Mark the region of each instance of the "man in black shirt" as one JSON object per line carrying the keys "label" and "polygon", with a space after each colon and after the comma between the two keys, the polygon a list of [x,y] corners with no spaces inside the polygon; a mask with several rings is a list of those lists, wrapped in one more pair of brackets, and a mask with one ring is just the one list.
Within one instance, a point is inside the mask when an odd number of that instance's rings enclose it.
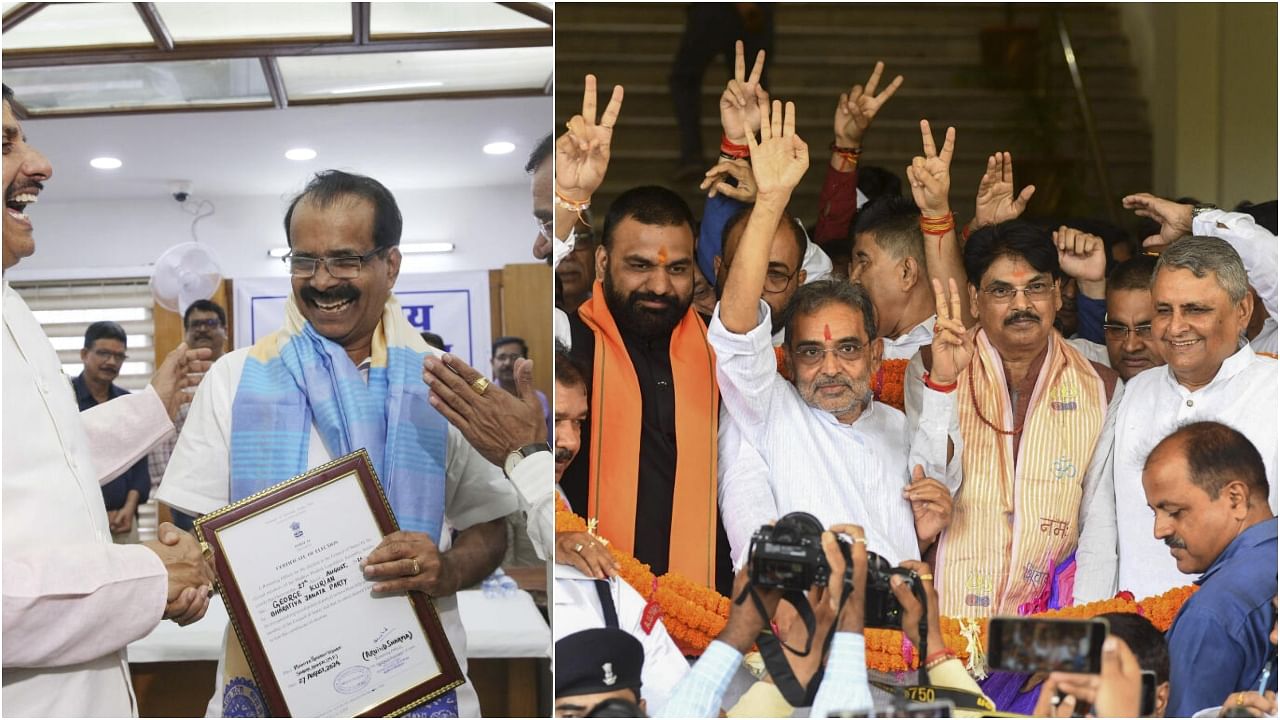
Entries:
{"label": "man in black shirt", "polygon": [[[126,359],[127,336],[122,326],[109,320],[92,323],[87,330],[81,357],[85,369],[72,382],[79,409],[83,411],[114,398],[125,395],[128,391],[114,384]],[[137,507],[148,501],[151,485],[147,457],[144,457],[120,475],[101,487],[113,540],[118,543],[138,543],[136,520]]]}

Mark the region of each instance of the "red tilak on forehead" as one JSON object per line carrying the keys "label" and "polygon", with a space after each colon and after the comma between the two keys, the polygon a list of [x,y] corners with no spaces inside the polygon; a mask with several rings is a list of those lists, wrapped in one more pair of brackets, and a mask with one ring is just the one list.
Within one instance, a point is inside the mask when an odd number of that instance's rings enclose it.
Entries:
{"label": "red tilak on forehead", "polygon": [[659,263],[664,265],[667,263],[668,257],[667,249],[663,246],[659,248],[658,260],[659,258]]}
{"label": "red tilak on forehead", "polygon": [[830,328],[828,324],[824,324],[824,338],[827,342],[832,340],[832,334]]}

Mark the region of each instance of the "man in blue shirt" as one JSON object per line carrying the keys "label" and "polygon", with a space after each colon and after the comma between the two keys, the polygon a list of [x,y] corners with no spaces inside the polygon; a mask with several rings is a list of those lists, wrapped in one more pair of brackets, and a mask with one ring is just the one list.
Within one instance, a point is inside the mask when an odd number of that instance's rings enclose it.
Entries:
{"label": "man in blue shirt", "polygon": [[[1230,694],[1245,690],[1257,690],[1265,667],[1277,654],[1270,637],[1275,612],[1272,605],[1277,579],[1277,522],[1268,505],[1269,489],[1263,462],[1255,446],[1240,432],[1217,422],[1197,422],[1183,426],[1160,442],[1146,459],[1142,480],[1148,504],[1155,514],[1154,535],[1168,545],[1181,573],[1202,573],[1195,582],[1201,588],[1183,605],[1167,635],[1171,661],[1170,696],[1166,714],[1171,717],[1187,717],[1199,710],[1221,704]],[[1275,675],[1270,673],[1266,688],[1275,690]]]}
{"label": "man in blue shirt", "polygon": [[[114,398],[125,395],[128,391],[114,384],[126,359],[127,336],[121,325],[110,321],[100,321],[90,325],[86,332],[81,357],[85,369],[72,382],[79,409],[83,411]],[[145,456],[120,475],[101,487],[113,540],[118,543],[138,543],[136,519],[137,508],[148,500],[151,484],[147,458]]]}

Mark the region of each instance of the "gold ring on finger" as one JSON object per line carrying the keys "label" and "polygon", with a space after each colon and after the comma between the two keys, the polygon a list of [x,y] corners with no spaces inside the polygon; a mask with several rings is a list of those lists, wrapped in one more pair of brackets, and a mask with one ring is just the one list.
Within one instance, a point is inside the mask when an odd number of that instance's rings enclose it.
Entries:
{"label": "gold ring on finger", "polygon": [[415,558],[410,558],[413,565],[413,570],[412,575],[416,576],[420,574],[421,570],[418,560]]}
{"label": "gold ring on finger", "polygon": [[473,381],[470,385],[476,393],[482,396],[484,395],[491,384],[487,378],[484,377],[480,377]]}
{"label": "gold ring on finger", "polygon": [[584,545],[581,543],[579,543],[575,545],[574,550],[575,552],[580,554],[584,548]]}
{"label": "gold ring on finger", "polygon": [[866,539],[862,537],[853,537],[852,539],[854,543],[866,544]]}

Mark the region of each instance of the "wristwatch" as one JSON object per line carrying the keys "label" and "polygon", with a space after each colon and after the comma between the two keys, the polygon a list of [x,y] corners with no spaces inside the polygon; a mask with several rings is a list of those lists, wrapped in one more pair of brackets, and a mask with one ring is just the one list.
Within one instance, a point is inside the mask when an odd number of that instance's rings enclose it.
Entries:
{"label": "wristwatch", "polygon": [[536,442],[524,446],[508,454],[503,466],[504,474],[509,478],[512,474],[519,463],[525,458],[533,454],[544,451],[550,452],[551,448],[548,442]]}
{"label": "wristwatch", "polygon": [[1219,209],[1216,205],[1208,203],[1197,203],[1192,206],[1192,217],[1193,221],[1202,214],[1206,212]]}

